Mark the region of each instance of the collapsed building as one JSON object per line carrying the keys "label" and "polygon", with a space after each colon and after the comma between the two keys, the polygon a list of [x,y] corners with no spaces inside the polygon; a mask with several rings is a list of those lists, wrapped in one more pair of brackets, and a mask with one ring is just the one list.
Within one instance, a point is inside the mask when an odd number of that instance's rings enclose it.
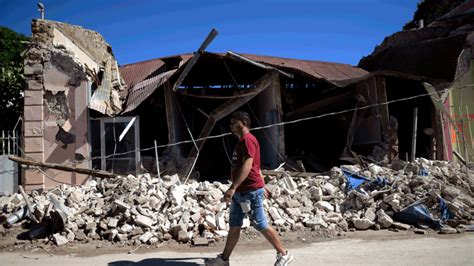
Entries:
{"label": "collapsed building", "polygon": [[[290,170],[321,172],[344,162],[362,163],[368,161],[379,163],[397,158],[412,160],[416,157],[451,161],[455,149],[462,160],[472,160],[472,137],[469,123],[464,123],[458,107],[474,108],[472,104],[472,13],[460,10],[424,28],[397,33],[387,39],[356,67],[344,64],[235,53],[210,53],[201,49],[196,53],[171,56],[120,66],[114,58],[111,47],[98,33],[75,26],[46,20],[34,20],[32,24],[32,44],[26,53],[25,72],[28,86],[25,95],[23,156],[42,163],[53,163],[80,168],[102,170],[119,174],[147,172],[178,173],[182,176],[213,180],[228,176],[232,146],[237,142],[228,133],[229,115],[240,108],[251,114],[255,134],[261,143],[263,168],[274,169],[283,162]],[[51,169],[31,168],[25,170],[21,183],[29,190],[51,188],[63,183],[84,184],[88,175]],[[417,110],[417,134],[413,127],[413,113],[416,106]]]}
{"label": "collapsed building", "polygon": [[[23,157],[31,167],[24,169],[22,184],[32,194],[21,193],[0,198],[3,209],[0,219],[8,227],[27,218],[35,223],[26,234],[29,240],[49,235],[57,246],[73,241],[106,240],[134,245],[158,243],[173,238],[184,243],[191,240],[195,245],[227,235],[228,210],[221,200],[229,185],[215,180],[228,176],[232,146],[238,141],[230,136],[228,126],[231,113],[240,108],[251,115],[254,133],[261,143],[262,161],[263,171],[271,197],[265,201],[267,216],[279,231],[317,230],[336,234],[341,231],[374,229],[409,230],[423,234],[432,228],[443,233],[459,233],[472,230],[474,180],[468,164],[472,159],[472,138],[468,116],[473,103],[472,30],[474,25],[470,2],[424,28],[396,33],[389,37],[356,67],[342,64],[228,52],[220,53],[205,52],[203,46],[195,53],[171,56],[120,66],[114,58],[111,47],[98,33],[76,26],[45,20],[34,20],[32,24],[32,43],[26,52],[25,73],[28,85],[25,95]],[[453,161],[453,153],[464,165]],[[92,179],[88,176],[117,178]],[[245,219],[245,227],[250,226],[250,219]]]}

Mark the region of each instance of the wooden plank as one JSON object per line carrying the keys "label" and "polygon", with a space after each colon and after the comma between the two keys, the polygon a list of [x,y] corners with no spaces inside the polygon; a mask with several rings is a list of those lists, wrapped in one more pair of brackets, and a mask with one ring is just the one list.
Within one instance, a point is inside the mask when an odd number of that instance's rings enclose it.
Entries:
{"label": "wooden plank", "polygon": [[207,47],[217,35],[219,33],[214,29],[212,29],[193,57],[188,63],[183,71],[178,78],[173,87],[173,91],[176,91],[178,87],[179,87],[191,70],[201,55]]}
{"label": "wooden plank", "polygon": [[[223,104],[212,111],[209,115],[209,117],[199,135],[199,139],[208,137],[217,121],[230,114],[239,108],[252,99],[261,92],[270,86],[273,79],[277,74],[277,71],[272,70],[266,74],[255,83],[255,87],[249,90],[249,95],[245,97],[241,97],[233,99],[227,101]],[[186,161],[181,171],[180,170],[180,175],[186,175],[192,171],[192,165],[198,154],[198,151],[201,150],[206,140],[201,140],[196,142],[196,146],[194,146],[190,152]]]}
{"label": "wooden plank", "polygon": [[[282,105],[281,85],[280,81],[279,76],[275,76],[277,77],[273,80],[273,86],[274,91],[276,108],[279,122],[283,122],[283,117],[284,115]],[[280,154],[283,155],[285,154],[285,139],[284,126],[282,125],[278,127],[278,133],[279,138],[278,145],[277,147]]]}
{"label": "wooden plank", "polygon": [[49,168],[63,171],[84,174],[92,176],[107,178],[114,178],[118,176],[120,176],[119,175],[104,171],[100,170],[95,170],[73,167],[67,166],[59,164],[51,163],[44,163],[36,161],[29,159],[27,159],[12,155],[11,155],[7,157],[9,158],[9,159],[18,163],[23,164],[34,166]]}

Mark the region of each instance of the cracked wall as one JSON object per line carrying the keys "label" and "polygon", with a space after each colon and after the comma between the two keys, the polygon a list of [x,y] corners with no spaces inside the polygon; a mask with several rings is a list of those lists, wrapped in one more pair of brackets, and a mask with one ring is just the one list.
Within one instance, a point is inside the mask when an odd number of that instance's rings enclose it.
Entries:
{"label": "cracked wall", "polygon": [[[84,168],[90,168],[90,162],[84,159],[90,157],[90,146],[88,138],[88,130],[89,126],[88,113],[91,82],[97,82],[92,74],[104,72],[106,65],[111,65],[111,61],[115,62],[110,47],[98,33],[75,26],[62,23],[44,20],[32,20],[32,41],[26,53],[25,66],[25,75],[27,82],[25,97],[23,144],[26,157],[41,162],[55,163]],[[27,190],[52,188],[62,183],[83,184],[88,177],[80,174],[59,171],[51,169],[40,170],[31,168],[23,171],[22,182]],[[120,78],[117,74],[115,82],[110,82],[112,90],[118,90],[123,89]],[[113,98],[111,93],[109,99],[99,99],[106,101]],[[121,108],[121,101],[116,104]],[[108,115],[117,114],[109,111]],[[109,69],[109,73],[115,73]]]}

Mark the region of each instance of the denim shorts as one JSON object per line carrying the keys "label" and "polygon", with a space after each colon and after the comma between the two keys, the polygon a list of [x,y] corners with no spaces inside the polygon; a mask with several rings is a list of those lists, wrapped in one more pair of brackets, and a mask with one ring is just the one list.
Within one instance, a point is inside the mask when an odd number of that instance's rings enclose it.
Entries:
{"label": "denim shorts", "polygon": [[264,195],[264,188],[261,188],[253,191],[241,192],[236,192],[233,197],[230,209],[230,213],[229,226],[233,227],[238,226],[238,227],[242,226],[244,218],[246,214],[242,212],[242,209],[240,203],[249,200],[250,202],[250,212],[246,213],[249,215],[254,228],[260,231],[265,230],[268,226],[267,218],[266,218],[263,205]]}

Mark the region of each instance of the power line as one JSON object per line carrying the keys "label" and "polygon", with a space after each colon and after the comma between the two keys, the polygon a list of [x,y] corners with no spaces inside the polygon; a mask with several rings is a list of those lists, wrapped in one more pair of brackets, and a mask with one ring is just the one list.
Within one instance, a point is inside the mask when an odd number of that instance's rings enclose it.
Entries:
{"label": "power line", "polygon": [[[319,115],[313,116],[282,122],[251,128],[250,131],[254,131],[279,126],[281,126],[298,123],[300,122],[313,120],[326,117],[338,115],[359,110],[368,109],[373,107],[386,105],[394,103],[406,101],[431,95],[448,90],[449,89],[444,89],[437,92],[422,94],[417,95],[398,99],[385,102],[368,105],[360,107],[352,108],[339,111],[326,113]],[[165,148],[178,145],[187,144],[209,139],[214,139],[232,135],[229,131],[228,133],[219,134],[192,140],[187,140],[171,143],[156,146],[158,148]],[[93,160],[98,159],[106,159],[114,156],[123,155],[136,152],[134,149],[133,151],[123,152],[124,153],[111,154],[104,157],[100,156],[89,158],[84,159],[86,160],[81,160],[81,162]],[[154,149],[154,146],[149,148],[139,149],[139,151],[148,151]]]}

